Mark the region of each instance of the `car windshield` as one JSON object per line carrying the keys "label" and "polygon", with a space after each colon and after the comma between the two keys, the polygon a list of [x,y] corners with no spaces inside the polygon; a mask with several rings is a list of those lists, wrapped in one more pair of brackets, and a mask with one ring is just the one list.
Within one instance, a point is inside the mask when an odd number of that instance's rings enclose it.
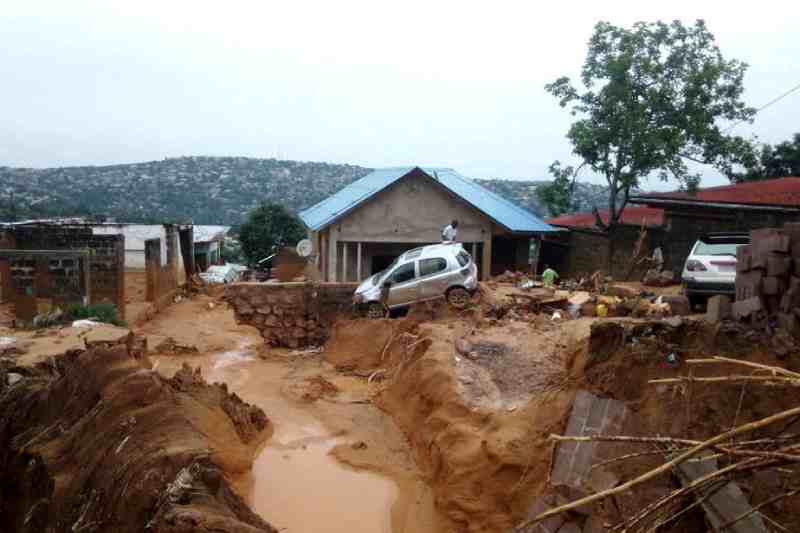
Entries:
{"label": "car windshield", "polygon": [[397,257],[386,269],[382,270],[375,274],[371,277],[370,281],[373,286],[378,285],[380,281],[386,274],[388,272],[392,271],[397,265],[401,257]]}
{"label": "car windshield", "polygon": [[694,255],[717,256],[736,256],[736,251],[738,247],[745,245],[745,243],[708,243],[701,241],[699,241],[693,253]]}

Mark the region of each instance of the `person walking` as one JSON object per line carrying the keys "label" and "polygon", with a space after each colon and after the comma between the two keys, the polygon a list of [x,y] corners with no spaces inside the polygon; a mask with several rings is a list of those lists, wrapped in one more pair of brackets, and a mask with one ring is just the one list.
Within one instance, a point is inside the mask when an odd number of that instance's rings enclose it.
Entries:
{"label": "person walking", "polygon": [[458,226],[458,221],[454,218],[449,225],[445,226],[442,232],[442,242],[454,242],[457,240]]}

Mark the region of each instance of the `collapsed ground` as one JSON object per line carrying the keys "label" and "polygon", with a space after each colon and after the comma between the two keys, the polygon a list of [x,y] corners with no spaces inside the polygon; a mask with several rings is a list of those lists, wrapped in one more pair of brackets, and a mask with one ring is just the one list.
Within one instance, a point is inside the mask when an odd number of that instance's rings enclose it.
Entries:
{"label": "collapsed ground", "polygon": [[[272,531],[271,526],[247,508],[254,505],[245,473],[272,432],[271,412],[259,409],[259,387],[208,385],[203,379],[219,362],[218,354],[237,354],[248,344],[248,368],[270,372],[281,398],[311,415],[338,439],[330,454],[342,463],[388,477],[400,488],[390,512],[392,532],[505,532],[539,511],[630,478],[664,459],[655,453],[608,464],[583,482],[583,490],[553,490],[554,447],[549,435],[566,433],[578,394],[617,400],[628,413],[615,429],[623,435],[659,435],[701,440],[729,428],[797,405],[796,396],[779,389],[647,383],[651,380],[686,375],[685,359],[723,355],[800,371],[793,342],[764,336],[731,324],[708,324],[698,317],[599,318],[554,319],[552,310],[533,312],[507,304],[508,284],[485,287],[483,301],[460,313],[435,305],[416,307],[403,319],[372,321],[343,317],[331,330],[323,351],[263,349],[253,328],[234,325],[231,311],[220,296],[197,295],[176,304],[136,329],[135,338],[123,330],[103,326],[85,333],[68,328],[24,333],[6,331],[19,349],[6,350],[0,372],[0,518],[15,531],[100,531],[109,529],[175,531]],[[642,487],[576,512],[565,513],[550,531],[603,531],[681,485],[674,475],[665,475]],[[753,505],[799,478],[791,466],[736,479]],[[799,529],[797,500],[786,499],[759,510],[792,531]],[[659,531],[689,532],[708,527],[703,506],[695,506]],[[644,450],[628,444],[604,444],[596,450],[595,463]],[[718,368],[696,368],[695,378],[720,372]],[[781,429],[788,434],[798,429],[791,424]],[[233,358],[224,364],[246,364]]]}

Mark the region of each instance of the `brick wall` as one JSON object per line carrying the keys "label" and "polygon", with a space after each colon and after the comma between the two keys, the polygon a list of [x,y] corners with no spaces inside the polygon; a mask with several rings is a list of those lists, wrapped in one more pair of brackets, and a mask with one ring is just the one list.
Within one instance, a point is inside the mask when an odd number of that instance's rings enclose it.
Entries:
{"label": "brick wall", "polygon": [[179,270],[183,267],[183,263],[179,261],[180,247],[177,227],[165,225],[165,243],[163,247],[160,238],[145,240],[145,261],[147,281],[146,288],[146,301],[155,303],[157,308],[161,308],[172,300],[178,288],[181,279],[185,279],[185,275],[181,277]]}
{"label": "brick wall", "polygon": [[257,327],[268,345],[295,348],[303,346],[322,344],[327,337],[327,328],[336,318],[352,313],[352,296],[357,284],[349,283],[236,283],[226,287],[226,299],[234,310],[237,323],[249,325]]}
{"label": "brick wall", "polygon": [[[120,235],[93,235],[90,228],[49,225],[35,226],[18,226],[4,231],[3,242],[13,243],[13,250],[73,250],[88,249],[92,253],[89,261],[90,275],[90,303],[111,303],[117,306],[119,315],[124,318],[125,302],[124,279],[124,237]],[[35,271],[40,273],[35,277],[49,278],[36,283],[41,296],[53,298],[55,303],[68,303],[81,301],[85,290],[81,268],[77,259],[46,260],[45,266],[32,259],[21,258],[9,262],[9,284],[3,284],[16,292],[33,288]]]}
{"label": "brick wall", "polygon": [[[608,276],[609,237],[607,233],[597,230],[574,229],[569,232],[568,237],[560,237],[560,242],[568,247],[562,254],[556,254],[562,263],[552,266],[558,270],[562,278],[574,278],[591,274],[598,270]],[[614,252],[611,275],[618,279],[624,277],[627,272],[634,249],[639,236],[640,226],[630,225],[622,225],[615,228],[614,239]],[[656,227],[647,229],[647,237],[644,244],[645,254],[650,255],[657,246],[661,246],[663,251],[664,230]],[[630,280],[641,279],[647,269],[647,265],[642,264],[634,268]]]}

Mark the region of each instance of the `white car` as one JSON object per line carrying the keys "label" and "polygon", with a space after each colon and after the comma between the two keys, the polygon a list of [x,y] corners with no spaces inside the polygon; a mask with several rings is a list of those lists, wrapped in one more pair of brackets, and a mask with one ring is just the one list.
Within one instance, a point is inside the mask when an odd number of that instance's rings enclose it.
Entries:
{"label": "white car", "polygon": [[682,274],[682,280],[685,292],[692,306],[703,301],[713,295],[735,295],[736,265],[736,252],[738,247],[749,244],[749,235],[745,233],[715,233],[706,235],[696,241],[685,263]]}
{"label": "white car", "polygon": [[478,275],[477,268],[472,258],[459,243],[444,243],[412,249],[399,256],[387,269],[372,276],[361,283],[354,293],[354,304],[370,318],[378,318],[386,315],[387,310],[406,306],[410,304],[444,297],[453,306],[459,308],[466,306],[478,286]]}

